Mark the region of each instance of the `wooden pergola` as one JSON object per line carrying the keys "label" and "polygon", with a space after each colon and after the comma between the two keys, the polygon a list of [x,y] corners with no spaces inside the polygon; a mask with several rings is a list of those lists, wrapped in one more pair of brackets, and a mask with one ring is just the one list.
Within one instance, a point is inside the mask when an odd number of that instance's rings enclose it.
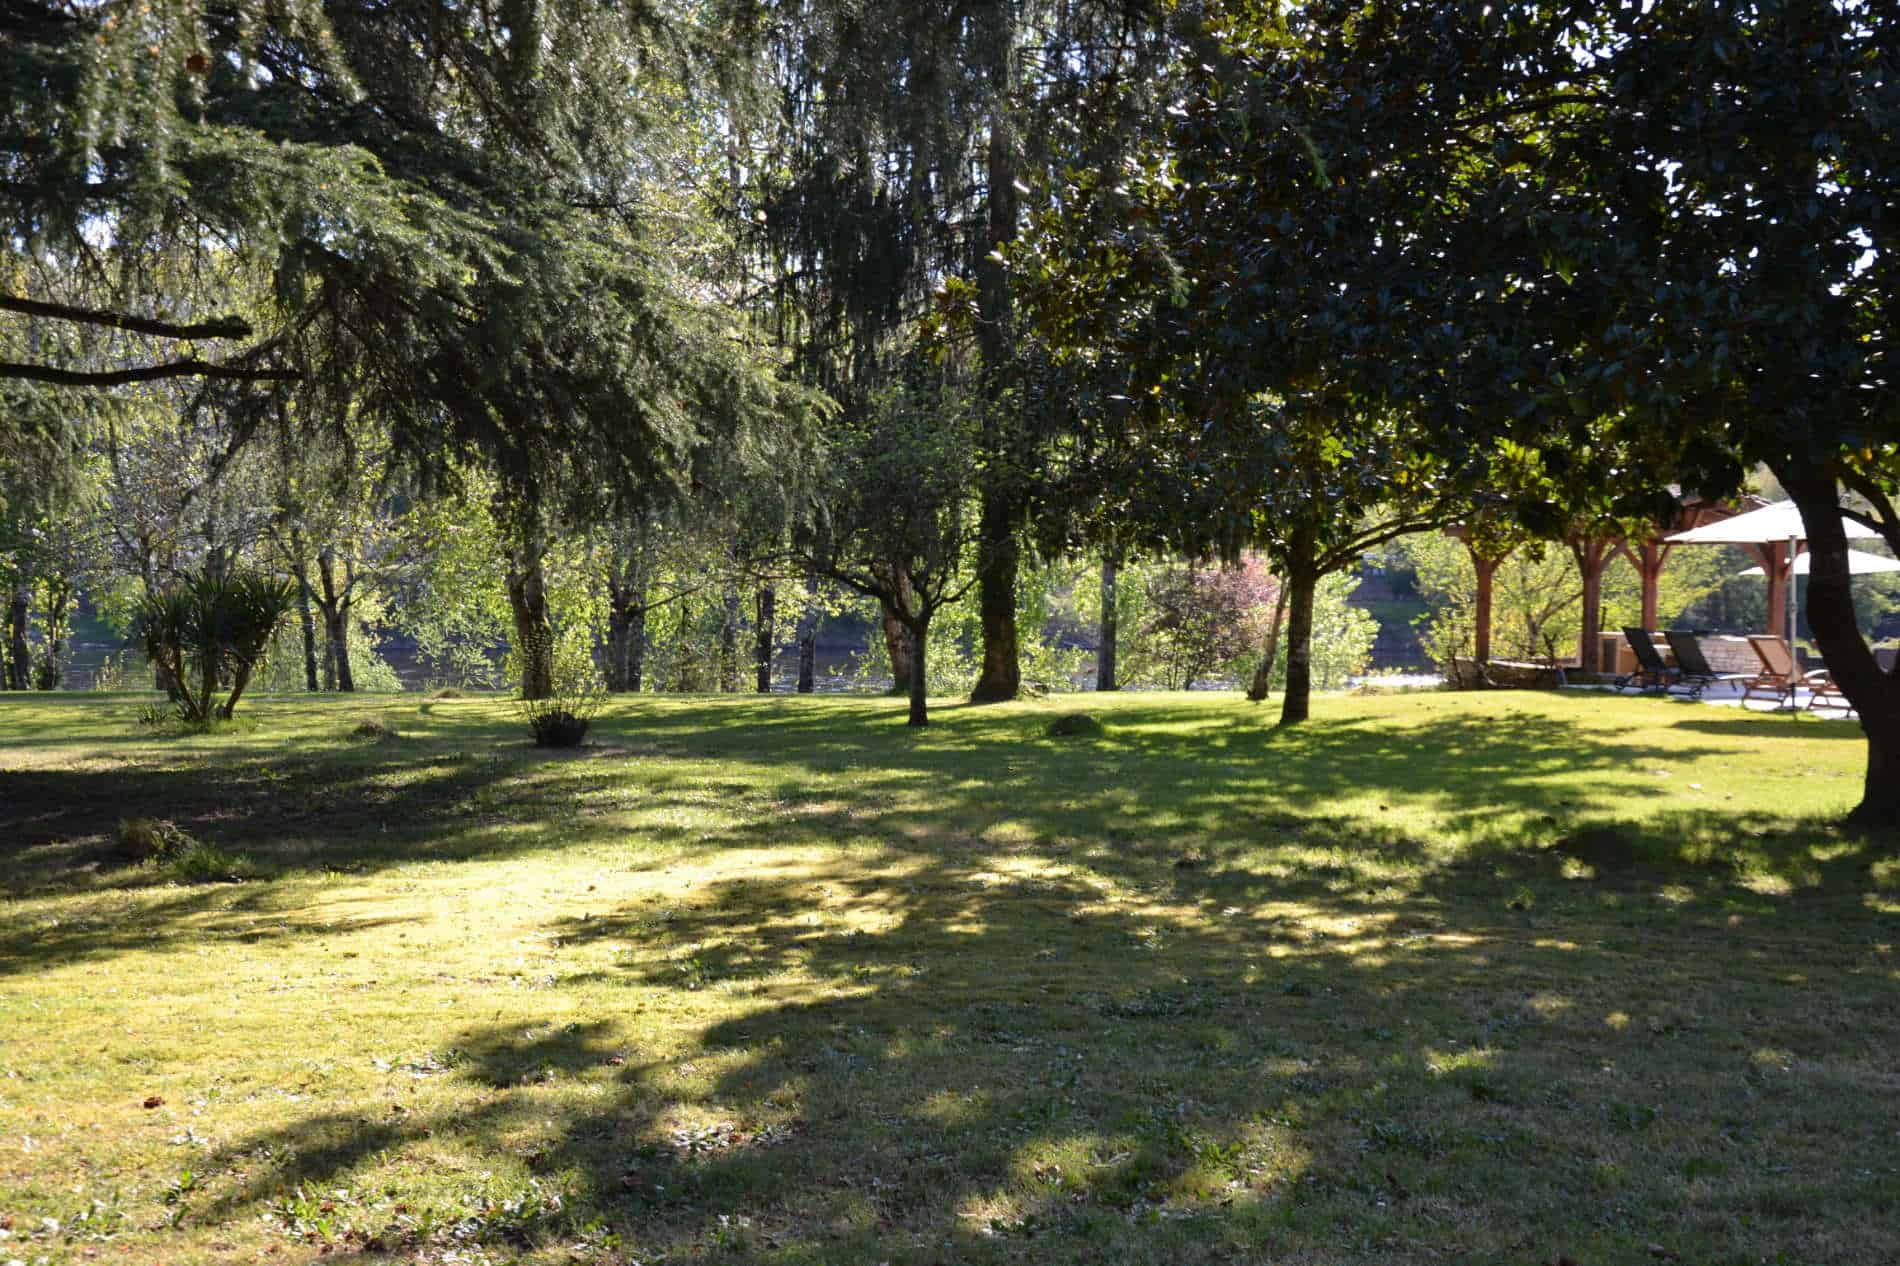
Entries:
{"label": "wooden pergola", "polygon": [[[1617,533],[1574,533],[1562,539],[1578,566],[1582,582],[1583,617],[1578,650],[1578,664],[1581,672],[1600,672],[1602,579],[1606,570],[1618,555],[1628,559],[1641,577],[1642,626],[1653,631],[1657,624],[1659,578],[1675,546],[1665,539],[1670,535],[1726,519],[1769,503],[1760,498],[1747,495],[1734,504],[1692,496],[1678,498],[1676,513],[1666,522],[1658,521],[1640,538]],[[1493,581],[1496,570],[1512,551],[1488,554],[1475,544],[1463,524],[1446,528],[1446,534],[1465,541],[1476,572],[1475,659],[1482,663],[1491,659]],[[1786,542],[1745,545],[1761,564],[1768,580],[1768,632],[1787,637],[1785,587],[1790,581],[1792,559]]]}

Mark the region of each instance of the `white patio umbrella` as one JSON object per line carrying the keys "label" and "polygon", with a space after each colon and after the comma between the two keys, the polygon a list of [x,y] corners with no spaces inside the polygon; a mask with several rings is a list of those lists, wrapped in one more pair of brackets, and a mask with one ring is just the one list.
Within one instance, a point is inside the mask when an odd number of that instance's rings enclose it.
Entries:
{"label": "white patio umbrella", "polygon": [[[1790,499],[1666,537],[1667,542],[1679,544],[1788,544],[1790,560],[1799,560],[1799,545],[1806,540],[1806,530],[1797,507]],[[1791,645],[1796,627],[1796,588],[1791,574],[1787,587],[1787,632]],[[1878,534],[1858,522],[1842,517],[1842,528],[1849,539],[1875,539]]]}
{"label": "white patio umbrella", "polygon": [[[1848,550],[1849,572],[1854,575],[1900,572],[1900,560],[1853,550]],[[1810,574],[1811,553],[1802,553],[1797,557],[1793,572],[1800,577]],[[1762,566],[1758,565],[1736,573],[1737,577],[1760,576],[1767,574]]]}

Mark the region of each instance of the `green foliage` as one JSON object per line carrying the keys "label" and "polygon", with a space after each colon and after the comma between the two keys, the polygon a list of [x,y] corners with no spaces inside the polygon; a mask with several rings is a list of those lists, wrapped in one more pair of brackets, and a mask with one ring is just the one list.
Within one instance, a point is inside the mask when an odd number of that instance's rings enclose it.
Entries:
{"label": "green foliage", "polygon": [[[1316,585],[1310,665],[1313,690],[1344,690],[1351,678],[1364,673],[1380,626],[1370,613],[1350,603],[1350,596],[1359,581],[1349,573],[1337,573],[1322,578]],[[1288,646],[1283,639],[1277,650],[1271,682],[1276,690],[1284,687]]]}

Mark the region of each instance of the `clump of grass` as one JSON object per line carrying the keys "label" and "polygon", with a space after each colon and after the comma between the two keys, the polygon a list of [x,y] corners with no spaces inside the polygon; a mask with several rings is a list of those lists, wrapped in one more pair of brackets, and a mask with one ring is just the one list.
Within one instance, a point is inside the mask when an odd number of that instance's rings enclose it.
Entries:
{"label": "clump of grass", "polygon": [[402,737],[396,729],[379,718],[367,717],[357,722],[349,731],[349,737],[358,740],[376,742],[388,742]]}
{"label": "clump of grass", "polygon": [[1054,718],[1047,727],[1047,734],[1052,737],[1098,737],[1106,734],[1106,728],[1098,718],[1088,713],[1065,713]]}
{"label": "clump of grass", "polygon": [[194,884],[238,881],[255,875],[255,869],[245,857],[229,853],[213,844],[193,840],[189,846],[165,863],[165,870],[170,877],[180,882]]}
{"label": "clump of grass", "polygon": [[171,822],[147,818],[122,820],[117,835],[119,851],[126,860],[139,864],[155,866],[171,879],[187,883],[205,883],[237,880],[255,875],[255,869],[247,859],[197,839]]}
{"label": "clump of grass", "polygon": [[452,686],[448,686],[437,690],[430,697],[434,700],[455,700],[469,697],[467,692]]}
{"label": "clump of grass", "polygon": [[196,841],[171,821],[141,817],[122,820],[117,829],[117,844],[121,856],[128,862],[139,863],[166,861],[182,852]]}

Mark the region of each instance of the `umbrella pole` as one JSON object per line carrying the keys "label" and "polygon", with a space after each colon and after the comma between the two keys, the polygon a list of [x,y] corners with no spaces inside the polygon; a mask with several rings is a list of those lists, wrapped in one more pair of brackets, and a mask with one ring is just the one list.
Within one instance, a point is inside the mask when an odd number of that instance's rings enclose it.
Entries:
{"label": "umbrella pole", "polygon": [[[1796,683],[1802,675],[1797,640],[1798,597],[1796,567],[1798,538],[1791,536],[1788,543],[1788,567],[1786,604],[1787,636]],[[1796,686],[1791,682],[1789,705],[1791,710],[1797,709]]]}

